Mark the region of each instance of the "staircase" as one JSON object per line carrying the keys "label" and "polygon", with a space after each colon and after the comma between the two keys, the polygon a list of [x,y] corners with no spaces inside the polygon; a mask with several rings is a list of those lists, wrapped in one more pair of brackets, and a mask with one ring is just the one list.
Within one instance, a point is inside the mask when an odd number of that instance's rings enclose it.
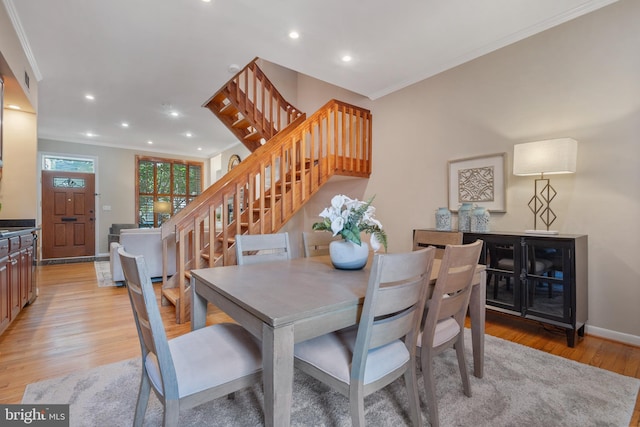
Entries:
{"label": "staircase", "polygon": [[[190,270],[235,264],[235,234],[261,234],[277,232],[287,221],[295,215],[329,178],[338,175],[369,178],[371,170],[371,115],[368,110],[335,100],[330,101],[308,118],[291,106],[277,93],[278,101],[265,101],[265,93],[274,94],[271,84],[265,89],[260,88],[261,83],[268,82],[253,60],[245,69],[252,73],[250,95],[240,83],[249,79],[240,72],[205,104],[219,117],[228,117],[227,124],[243,143],[254,152],[205,191],[162,226],[164,276],[163,277],[162,304],[175,304],[177,324],[189,321],[190,297]],[[171,238],[176,240],[176,274],[169,279],[166,274],[168,242]],[[268,113],[259,108],[256,114],[256,105],[269,107]],[[283,113],[271,113],[274,104]],[[259,139],[247,136],[257,132]]]}
{"label": "staircase", "polygon": [[255,59],[240,71],[203,105],[214,113],[229,130],[252,152],[304,114],[285,100],[257,65],[258,58]]}

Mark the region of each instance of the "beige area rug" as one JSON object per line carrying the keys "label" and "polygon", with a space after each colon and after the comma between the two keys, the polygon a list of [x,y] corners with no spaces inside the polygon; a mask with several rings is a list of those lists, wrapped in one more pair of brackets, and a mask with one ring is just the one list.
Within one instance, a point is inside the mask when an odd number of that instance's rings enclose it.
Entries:
{"label": "beige area rug", "polygon": [[94,265],[96,273],[96,277],[99,287],[107,287],[116,286],[112,279],[110,268],[110,261],[95,261]]}
{"label": "beige area rug", "polygon": [[[471,376],[472,397],[464,397],[454,350],[436,357],[435,374],[441,426],[506,427],[520,426],[533,427],[583,427],[598,426],[625,427],[629,425],[640,385],[640,380],[569,360],[487,335],[485,354],[485,376],[481,379]],[[140,379],[140,358],[124,361],[28,385],[23,396],[22,404],[70,404],[70,427],[86,426],[131,426]],[[350,426],[348,399],[297,370],[294,377],[291,426]],[[180,413],[181,427],[226,426],[264,426],[262,386],[256,385],[236,394],[234,399],[222,398]],[[365,398],[366,421],[369,426],[410,426],[404,381],[400,380]],[[144,426],[158,426],[162,424],[162,406],[153,393],[146,414]],[[425,426],[428,421],[422,376],[418,379]],[[465,330],[466,350],[471,371],[470,333]]]}

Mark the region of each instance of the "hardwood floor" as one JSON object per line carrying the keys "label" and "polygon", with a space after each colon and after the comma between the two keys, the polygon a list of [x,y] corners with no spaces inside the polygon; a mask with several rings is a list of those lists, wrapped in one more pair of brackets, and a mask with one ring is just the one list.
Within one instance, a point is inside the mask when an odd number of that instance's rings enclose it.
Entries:
{"label": "hardwood floor", "polygon": [[[18,317],[0,337],[0,403],[20,403],[27,384],[106,364],[134,357],[139,357],[140,349],[126,288],[98,288],[93,263],[38,266],[39,295],[34,303],[23,310]],[[587,335],[584,339],[579,340],[575,348],[567,348],[564,332],[546,329],[536,323],[488,312],[487,317],[486,333],[524,345],[584,363],[640,379],[640,348]],[[173,306],[160,307],[169,339],[190,330],[190,323],[176,325]],[[229,320],[224,313],[209,305],[208,324]],[[640,399],[637,395],[636,405],[630,426],[640,426]]]}

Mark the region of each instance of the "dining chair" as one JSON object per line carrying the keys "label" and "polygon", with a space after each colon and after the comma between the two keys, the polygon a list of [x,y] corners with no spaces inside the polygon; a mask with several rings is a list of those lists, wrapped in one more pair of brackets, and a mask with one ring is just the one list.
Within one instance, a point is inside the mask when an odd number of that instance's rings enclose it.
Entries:
{"label": "dining chair", "polygon": [[352,424],[356,426],[364,426],[364,397],[384,387],[403,375],[408,392],[411,422],[417,426],[422,425],[420,406],[417,385],[417,372],[415,360],[416,342],[426,298],[436,248],[426,248],[414,252],[393,254],[374,254],[361,316],[357,328],[349,328],[327,334],[296,344],[294,350],[295,366],[349,398]]}
{"label": "dining chair", "polygon": [[228,323],[220,323],[189,332],[171,340],[167,340],[155,293],[143,256],[129,254],[122,247],[117,251],[120,257],[140,342],[142,357],[142,372],[133,425],[142,426],[152,388],[164,407],[163,426],[177,426],[180,410],[194,407],[260,382],[262,369],[261,344],[240,325]]}
{"label": "dining chair", "polygon": [[341,240],[341,236],[334,236],[330,233],[325,231],[315,231],[311,232],[303,232],[302,236],[304,252],[304,257],[308,257],[329,255],[329,246],[332,241]]}
{"label": "dining chair", "polygon": [[435,286],[432,294],[427,303],[427,310],[423,330],[418,339],[418,351],[420,358],[430,422],[432,427],[437,427],[439,423],[433,368],[433,362],[434,356],[451,347],[455,348],[465,396],[471,397],[471,391],[464,353],[464,324],[470,298],[472,282],[479,259],[483,243],[480,239],[473,243],[464,245],[447,245],[444,252]]}
{"label": "dining chair", "polygon": [[291,253],[288,232],[283,232],[285,233],[244,235],[238,234],[235,239],[237,263],[239,265],[244,265],[291,259]]}

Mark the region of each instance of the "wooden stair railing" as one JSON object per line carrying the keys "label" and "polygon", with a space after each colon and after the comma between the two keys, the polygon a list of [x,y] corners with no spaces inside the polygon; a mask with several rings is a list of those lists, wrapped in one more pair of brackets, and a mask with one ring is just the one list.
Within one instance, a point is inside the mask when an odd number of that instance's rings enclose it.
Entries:
{"label": "wooden stair railing", "polygon": [[258,57],[241,70],[203,105],[214,113],[227,128],[252,152],[290,124],[304,114],[284,99],[257,64]]}
{"label": "wooden stair railing", "polygon": [[[181,323],[189,320],[190,299],[188,278],[191,269],[236,264],[234,238],[236,234],[260,234],[277,232],[310,198],[332,175],[340,175],[369,178],[371,171],[371,115],[368,110],[338,101],[333,99],[306,120],[302,116],[254,152],[190,203],[181,211],[162,225],[162,238],[165,243],[172,238],[176,239],[176,273],[172,278],[163,277],[163,304],[173,303],[176,307],[176,322]],[[163,263],[167,263],[166,251],[163,251]]]}

